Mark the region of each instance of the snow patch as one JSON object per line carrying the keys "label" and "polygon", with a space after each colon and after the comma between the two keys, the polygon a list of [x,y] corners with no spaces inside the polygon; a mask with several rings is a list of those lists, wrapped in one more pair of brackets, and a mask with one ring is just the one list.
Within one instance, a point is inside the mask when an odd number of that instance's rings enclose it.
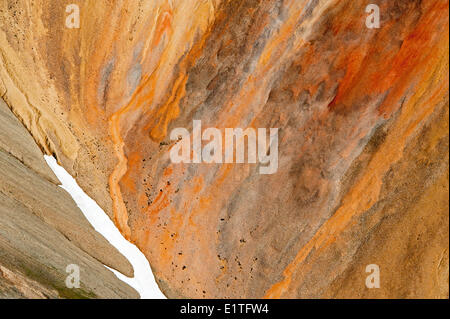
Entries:
{"label": "snow patch", "polygon": [[75,202],[96,231],[102,235],[127,258],[134,268],[134,277],[130,278],[117,271],[106,266],[112,272],[120,279],[135,289],[140,295],[142,299],[167,299],[160,290],[156,282],[148,261],[141,251],[134,245],[125,239],[111,220],[98,204],[85,193],[79,186],[73,177],[62,167],[57,163],[54,157],[45,155],[44,158],[61,183],[60,187],[67,191],[71,195]]}

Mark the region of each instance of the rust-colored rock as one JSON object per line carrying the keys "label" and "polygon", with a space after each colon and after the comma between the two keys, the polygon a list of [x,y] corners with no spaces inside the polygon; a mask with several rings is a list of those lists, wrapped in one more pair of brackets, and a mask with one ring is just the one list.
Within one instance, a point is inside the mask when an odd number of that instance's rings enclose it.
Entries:
{"label": "rust-colored rock", "polygon": [[[75,176],[82,187],[108,212],[124,235],[144,251],[164,292],[170,297],[241,297],[296,298],[301,297],[448,298],[448,87],[448,1],[373,0],[381,9],[381,28],[367,29],[365,1],[311,0],[244,0],[74,1],[81,9],[81,28],[72,30],[65,26],[65,1],[0,1],[0,93],[46,153],[54,153],[65,168]],[[279,128],[279,169],[275,175],[260,175],[256,164],[174,164],[169,159],[171,129],[181,127],[192,129],[193,120],[202,120],[203,127],[232,128]],[[369,290],[365,285],[367,264],[379,264],[381,271],[381,288]]]}

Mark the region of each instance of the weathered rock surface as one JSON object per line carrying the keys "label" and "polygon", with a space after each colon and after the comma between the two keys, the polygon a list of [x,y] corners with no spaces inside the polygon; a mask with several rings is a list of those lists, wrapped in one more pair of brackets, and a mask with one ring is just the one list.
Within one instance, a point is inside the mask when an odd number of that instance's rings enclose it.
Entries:
{"label": "weathered rock surface", "polygon": [[[381,28],[367,29],[365,1],[319,0],[278,0],[72,1],[81,7],[81,29],[66,28],[65,1],[35,0],[1,1],[0,6],[0,93],[27,128],[45,153],[55,154],[61,163],[108,213],[125,236],[146,254],[165,293],[170,297],[247,297],[290,298],[305,297],[448,298],[448,87],[448,0],[372,0],[381,8]],[[169,158],[171,129],[178,127],[192,128],[192,120],[202,120],[204,127],[280,128],[278,173],[260,176],[256,164],[223,165],[173,164]],[[381,268],[381,288],[367,290],[365,267],[375,263]]]}
{"label": "weathered rock surface", "polygon": [[[103,264],[120,271],[129,276],[133,276],[133,268],[125,258],[99,234],[93,228],[85,218],[68,193],[57,186],[59,182],[45,163],[41,152],[28,132],[14,116],[4,102],[0,98],[0,298],[123,298],[138,297],[137,293],[130,287],[117,279],[114,274],[105,268]],[[66,267],[71,264],[79,265],[81,272],[81,289],[68,289],[65,285]]]}

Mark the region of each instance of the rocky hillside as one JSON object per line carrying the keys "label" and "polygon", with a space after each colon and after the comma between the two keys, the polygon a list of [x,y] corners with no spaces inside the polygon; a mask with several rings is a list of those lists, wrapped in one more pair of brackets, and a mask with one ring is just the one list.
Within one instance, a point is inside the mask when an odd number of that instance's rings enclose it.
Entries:
{"label": "rocky hillside", "polygon": [[[449,4],[447,0],[372,0],[380,9],[380,28],[367,28],[367,1],[337,0],[161,0],[148,1],[70,0],[79,10],[79,29],[76,22],[76,10],[63,0],[0,0],[0,93],[45,154],[54,154],[90,196],[102,206],[126,237],[145,253],[165,294],[170,297],[297,298],[311,297],[392,298],[448,298],[449,245],[448,168],[448,105]],[[279,169],[272,175],[259,174],[259,164],[175,164],[169,155],[176,142],[169,137],[174,128],[185,128],[192,133],[194,120],[201,120],[204,128],[279,128]],[[379,289],[366,288],[366,266],[378,264],[382,276]],[[8,182],[18,183],[16,174]],[[55,198],[53,206],[64,204]]]}

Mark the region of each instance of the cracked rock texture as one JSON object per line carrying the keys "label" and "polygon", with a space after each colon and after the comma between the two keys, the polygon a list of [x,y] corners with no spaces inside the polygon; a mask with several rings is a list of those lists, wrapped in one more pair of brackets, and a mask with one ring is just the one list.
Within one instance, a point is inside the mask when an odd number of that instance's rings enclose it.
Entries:
{"label": "cracked rock texture", "polygon": [[[381,9],[381,28],[366,28],[366,1],[334,0],[167,0],[143,1],[72,0],[81,7],[81,28],[65,28],[66,0],[0,0],[0,94],[32,135],[44,153],[54,155],[92,197],[105,209],[124,235],[145,253],[163,290],[168,297],[331,298],[448,298],[449,244],[448,169],[448,55],[449,51],[448,0],[373,0]],[[170,131],[178,127],[192,128],[192,120],[202,120],[203,127],[232,128],[280,128],[278,173],[271,175],[260,175],[256,164],[173,164],[170,160]],[[366,265],[378,264],[382,273],[380,289],[366,288]]]}

